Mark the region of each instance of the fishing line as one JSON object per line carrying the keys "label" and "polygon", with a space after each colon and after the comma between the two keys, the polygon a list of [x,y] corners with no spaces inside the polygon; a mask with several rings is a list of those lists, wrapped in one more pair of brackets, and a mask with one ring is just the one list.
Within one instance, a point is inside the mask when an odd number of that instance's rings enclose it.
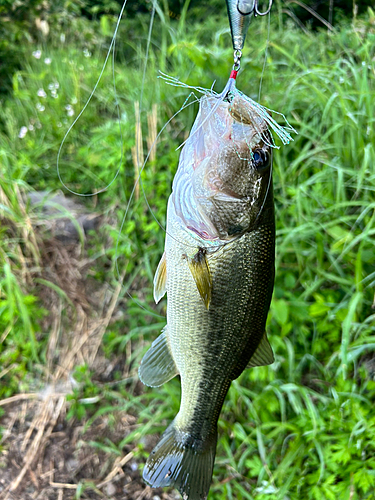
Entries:
{"label": "fishing line", "polygon": [[[133,200],[138,182],[141,187],[146,204],[153,218],[162,230],[172,238],[179,243],[192,248],[196,248],[197,247],[179,241],[165,230],[166,229],[159,221],[149,203],[142,180],[142,175],[151,153],[158,141],[161,135],[172,120],[182,111],[187,107],[199,101],[195,94],[191,93],[185,101],[181,108],[166,122],[158,134],[155,140],[152,144],[149,150],[133,187],[120,227],[116,241],[115,260],[115,266],[118,278],[120,280],[120,271],[118,265],[118,249],[121,235],[130,207],[131,201]],[[145,82],[147,65],[149,56],[149,51],[157,1],[153,0],[153,4],[148,35],[144,67],[142,80],[139,110],[139,122],[135,125],[141,128],[141,119],[143,95]],[[125,293],[141,308],[145,309],[142,305],[135,300],[128,292]],[[136,155],[137,165],[139,162],[139,152],[137,147],[136,149]],[[195,100],[188,103],[190,96],[194,94]]]}
{"label": "fishing line", "polygon": [[148,35],[146,50],[145,59],[144,69],[142,79],[141,91],[140,100],[140,116],[142,111],[143,96],[144,88],[146,73],[147,66],[149,55],[149,51],[151,40],[152,32],[154,21],[155,14],[157,1],[153,0],[153,7],[152,9],[150,23]]}
{"label": "fishing line", "polygon": [[[149,51],[150,44],[155,14],[156,6],[156,0],[154,0],[153,3],[147,41],[145,60],[141,88],[140,100],[139,105],[139,123],[136,123],[136,127],[141,128],[141,121],[142,105],[144,88]],[[118,266],[118,250],[119,242],[122,231],[128,212],[130,208],[130,204],[133,198],[141,174],[143,170],[151,152],[156,142],[155,141],[151,148],[141,169],[132,190],[126,209],[121,222],[116,241],[115,260],[115,265],[118,279],[120,279],[120,272]],[[139,163],[139,152],[136,146],[136,159],[138,165]]]}
{"label": "fishing line", "polygon": [[[116,253],[115,264],[118,277],[120,276],[118,265],[118,249],[120,238],[122,231],[124,225],[129,211],[131,202],[134,197],[135,191],[141,175],[148,161],[150,155],[161,135],[173,119],[182,111],[186,108],[200,101],[195,95],[195,100],[188,103],[186,98],[184,103],[180,109],[167,121],[159,132],[155,140],[151,146],[148,152],[135,183],[132,190],[120,227],[117,238],[116,243]],[[166,230],[162,224],[158,220],[156,216],[148,203],[147,197],[146,202],[151,213],[154,219],[162,230],[167,234],[168,234]],[[194,94],[191,93],[189,97]],[[173,236],[169,235],[174,239]],[[179,243],[182,243],[177,240]]]}
{"label": "fishing line", "polygon": [[[109,47],[100,73],[91,93],[83,107],[68,129],[63,138],[58,151],[56,165],[58,177],[61,183],[68,192],[77,196],[88,197],[99,194],[107,190],[115,181],[119,175],[123,159],[123,136],[121,124],[121,115],[116,86],[115,69],[115,58],[116,40],[119,26],[128,0],[124,0],[122,7],[118,16],[114,33]],[[112,50],[112,74],[114,95],[119,127],[121,147],[120,159],[119,166],[114,177],[108,185],[101,189],[93,193],[83,194],[70,189],[63,180],[60,171],[60,160],[63,147],[67,138],[71,131],[82,115],[88,106],[92,99],[100,82],[103,75],[109,59]],[[154,20],[156,0],[153,0],[153,6],[150,23],[146,53],[146,57],[141,88],[140,107],[140,114],[141,109],[148,56],[150,44],[152,28]],[[119,239],[120,233],[117,238],[116,245],[115,264],[119,280],[120,275],[117,263],[117,256]],[[130,202],[134,193],[135,185],[134,187],[121,225],[120,234],[123,227]],[[148,312],[146,308],[132,297],[128,291],[126,291],[127,295],[140,307]],[[139,159],[137,150],[137,163]]]}
{"label": "fishing line", "polygon": [[[118,278],[120,278],[120,272],[118,266],[118,249],[120,238],[130,207],[131,202],[133,199],[138,182],[141,187],[142,191],[147,206],[152,216],[161,229],[167,234],[174,239],[176,239],[167,232],[165,227],[160,223],[150,205],[143,184],[141,175],[147,163],[151,153],[154,148],[155,147],[160,136],[168,125],[182,110],[198,101],[197,97],[196,99],[188,104],[187,103],[192,94],[190,94],[181,108],[167,121],[158,134],[155,140],[152,144],[149,150],[135,182],[121,223],[116,242],[115,261],[115,265]],[[154,0],[151,16],[146,48],[145,61],[142,80],[139,110],[139,122],[135,125],[141,129],[141,119],[143,95],[145,82],[147,65],[149,56],[149,51],[157,1]],[[136,149],[136,156],[137,164],[139,164],[139,152],[137,147]],[[127,292],[130,298],[135,299]],[[142,306],[135,301],[138,305]]]}
{"label": "fishing line", "polygon": [[123,147],[123,138],[121,122],[121,116],[119,103],[118,98],[116,85],[115,70],[115,63],[116,41],[116,33],[114,39],[112,55],[112,74],[114,94],[115,100],[115,104],[117,111],[119,131],[120,133],[120,143],[121,145],[119,166],[114,178],[111,182],[107,187],[108,188],[116,179],[119,174],[121,166],[123,162],[123,154],[124,156]]}
{"label": "fishing line", "polygon": [[[125,0],[118,17],[114,33],[101,72],[89,97],[81,111],[68,129],[59,147],[57,158],[57,171],[60,182],[72,194],[85,197],[92,196],[106,191],[114,182],[119,174],[123,159],[123,137],[120,110],[117,94],[115,74],[115,61],[116,39],[119,27],[127,2]],[[108,185],[94,193],[86,194],[79,193],[68,188],[61,177],[59,164],[63,146],[69,134],[88,106],[96,90],[105,70],[111,52],[112,50],[112,67],[113,87],[118,118],[121,143],[121,151],[120,164],[114,177]],[[217,97],[217,101],[204,121],[189,137],[189,140],[215,112],[228,95],[235,92],[242,96],[251,104],[254,112],[265,120],[281,139],[283,143],[293,140],[286,130],[295,131],[280,112],[288,127],[282,128],[267,114],[267,109],[243,95],[235,87],[235,80],[232,74],[223,91],[219,94],[213,90],[214,83],[210,90],[199,87],[194,87],[181,83],[178,79],[162,74],[161,78],[171,85],[192,89],[204,95]],[[151,147],[141,168],[129,198],[116,240],[115,263],[118,278],[120,278],[120,273],[118,265],[118,254],[120,237],[139,181],[148,208],[152,216],[162,230],[172,238],[179,243],[192,248],[196,246],[179,241],[167,232],[154,213],[147,198],[141,176],[151,153],[161,135],[172,120],[185,108],[200,100],[193,94],[195,98],[192,102],[188,102],[192,94],[190,94],[183,105],[163,126]],[[141,128],[141,119],[143,98],[147,67],[157,0],[153,0],[153,6],[150,21],[141,87],[139,121],[136,126]],[[147,311],[145,307],[134,299],[127,290],[127,294],[140,307]],[[136,147],[136,159],[139,164],[139,151]],[[200,238],[194,234],[190,235],[200,243]],[[219,246],[224,246],[230,242],[224,242]],[[177,148],[183,147],[188,139]],[[276,147],[272,141],[271,147]],[[267,188],[267,194],[269,189],[270,183]]]}
{"label": "fishing line", "polygon": [[268,13],[268,29],[266,45],[265,51],[264,58],[263,66],[260,80],[258,96],[258,101],[262,100],[261,99],[261,94],[263,79],[267,62],[267,58],[269,45],[270,37],[270,22],[271,20],[270,13]]}
{"label": "fishing line", "polygon": [[[172,238],[181,244],[182,242],[177,241],[172,235],[167,232],[165,227],[159,221],[151,207],[147,197],[142,179],[142,173],[146,165],[150,155],[162,133],[171,121],[182,111],[187,107],[198,101],[195,95],[191,93],[185,101],[181,108],[167,121],[158,134],[155,140],[151,146],[144,161],[134,185],[121,223],[116,242],[115,261],[115,265],[118,278],[120,278],[120,272],[118,266],[118,248],[121,234],[130,208],[130,204],[134,197],[135,191],[138,184],[141,186],[142,192],[147,206],[153,218],[161,229]],[[143,96],[149,52],[153,25],[157,2],[158,1],[154,0],[149,29],[147,43],[144,68],[143,72],[139,110],[139,122],[135,125],[141,129],[141,120]],[[136,159],[138,165],[139,163],[139,152],[137,147],[136,149]],[[188,104],[187,104],[192,94],[196,99]],[[183,243],[186,246],[196,248],[191,245]]]}
{"label": "fishing line", "polygon": [[[148,153],[131,192],[127,206],[121,222],[116,241],[115,252],[115,267],[118,279],[121,279],[120,271],[118,265],[118,249],[121,235],[130,207],[131,202],[134,196],[138,181],[140,184],[146,203],[157,223],[162,227],[154,215],[148,202],[144,189],[141,177],[143,171],[153,148],[155,146],[160,134],[158,134]],[[138,137],[139,137],[141,126],[141,121],[143,97],[147,66],[153,26],[154,22],[157,0],[153,0],[153,4],[148,34],[144,66],[142,79],[141,90],[139,105],[139,122],[135,124],[138,129]],[[147,309],[127,291],[126,292],[129,298],[133,300],[136,305],[147,312]],[[139,151],[136,144],[136,160],[138,166],[139,164]]]}
{"label": "fishing line", "polygon": [[[119,166],[115,175],[111,182],[105,187],[93,193],[85,194],[79,193],[72,190],[64,183],[60,171],[60,159],[63,147],[67,138],[71,131],[86,109],[95,93],[103,74],[112,50],[115,46],[115,42],[120,23],[128,0],[124,0],[120,13],[117,20],[115,30],[104,62],[100,74],[89,97],[78,115],[69,127],[63,138],[58,151],[56,165],[58,177],[63,187],[72,194],[83,197],[88,197],[96,195],[105,191],[114,183],[119,174],[123,158],[122,151],[123,147],[121,145],[121,157]],[[120,117],[120,112],[115,83],[115,79],[114,78],[115,105],[117,109],[118,115]],[[122,134],[120,122],[120,118],[119,118],[120,134],[122,140]],[[113,65],[113,75],[114,73],[114,63]]]}

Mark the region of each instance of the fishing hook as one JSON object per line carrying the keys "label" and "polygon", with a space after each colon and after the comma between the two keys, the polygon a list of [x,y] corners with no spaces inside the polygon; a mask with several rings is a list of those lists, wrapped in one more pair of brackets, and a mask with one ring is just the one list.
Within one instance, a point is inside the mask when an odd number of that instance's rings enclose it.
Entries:
{"label": "fishing hook", "polygon": [[245,16],[249,15],[253,13],[255,17],[259,15],[260,16],[264,16],[268,14],[272,8],[273,0],[269,0],[269,4],[267,10],[264,12],[260,12],[259,7],[259,0],[238,0],[237,3],[237,9],[240,14],[244,16]]}
{"label": "fishing hook", "polygon": [[268,9],[264,12],[260,12],[259,9],[259,0],[255,0],[254,11],[254,16],[264,16],[268,14],[272,8],[273,0],[269,0],[269,4]]}

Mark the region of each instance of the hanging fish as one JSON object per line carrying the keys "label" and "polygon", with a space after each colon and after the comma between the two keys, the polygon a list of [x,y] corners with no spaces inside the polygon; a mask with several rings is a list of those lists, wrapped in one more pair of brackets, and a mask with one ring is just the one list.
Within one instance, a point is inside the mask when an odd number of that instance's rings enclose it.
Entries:
{"label": "hanging fish", "polygon": [[272,177],[272,148],[274,144],[268,127],[278,127],[278,134],[288,142],[289,134],[275,123],[262,107],[236,90],[233,74],[223,94],[208,93],[201,98],[198,115],[182,151],[168,204],[165,249],[154,278],[154,296],[157,303],[167,291],[167,325],[143,358],[139,371],[140,380],[148,386],[157,387],[180,374],[182,391],[180,411],[148,458],[143,473],[144,480],[153,487],[176,486],[185,500],[205,500],[210,487],[217,441],[217,421],[231,382],[239,376],[245,368],[271,364],[275,359],[265,332],[265,326],[274,284],[275,228]]}

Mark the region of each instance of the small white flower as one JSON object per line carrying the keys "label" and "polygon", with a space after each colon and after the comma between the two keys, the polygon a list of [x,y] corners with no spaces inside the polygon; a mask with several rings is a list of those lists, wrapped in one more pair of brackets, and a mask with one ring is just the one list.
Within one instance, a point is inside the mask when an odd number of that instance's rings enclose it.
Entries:
{"label": "small white flower", "polygon": [[28,129],[26,126],[22,126],[19,133],[18,137],[20,138],[24,138],[28,130]]}
{"label": "small white flower", "polygon": [[57,90],[59,87],[59,83],[57,82],[53,82],[48,85],[48,88],[51,92],[52,97],[56,98],[57,96]]}
{"label": "small white flower", "polygon": [[41,55],[42,54],[40,50],[35,50],[37,51],[33,51],[32,54],[36,59],[40,59]]}
{"label": "small white flower", "polygon": [[35,125],[37,129],[41,129],[42,127],[42,125],[40,121],[38,119],[35,124]]}
{"label": "small white flower", "polygon": [[58,128],[61,128],[62,127],[62,123],[60,122],[58,122],[57,125]]}
{"label": "small white flower", "polygon": [[42,112],[46,109],[45,108],[42,104],[38,102],[36,106],[37,110],[41,112]]}
{"label": "small white flower", "polygon": [[30,123],[28,127],[29,132],[30,131],[33,131],[34,129],[34,128],[33,124]]}
{"label": "small white flower", "polygon": [[48,57],[44,59],[44,63],[48,65],[50,65],[52,61],[50,57],[49,59]]}
{"label": "small white flower", "polygon": [[64,33],[63,32],[60,36],[60,39],[61,43],[64,43],[66,38]]}
{"label": "small white flower", "polygon": [[58,99],[58,95],[56,90],[54,88],[51,92],[51,96],[56,99],[57,97]]}
{"label": "small white flower", "polygon": [[65,106],[66,112],[67,110],[67,115],[71,117],[72,116],[74,115],[74,110],[70,104],[69,104]]}
{"label": "small white flower", "polygon": [[262,486],[256,488],[255,491],[260,493],[267,494],[277,493],[278,491],[278,489],[274,486],[266,481],[263,480],[262,482]]}
{"label": "small white flower", "polygon": [[91,57],[92,54],[91,53],[86,47],[83,51],[84,56],[88,58]]}
{"label": "small white flower", "polygon": [[77,97],[74,96],[71,101],[72,103],[73,104],[77,104],[78,100]]}
{"label": "small white flower", "polygon": [[43,88],[39,88],[37,93],[38,97],[41,97],[46,98],[47,96],[47,95]]}

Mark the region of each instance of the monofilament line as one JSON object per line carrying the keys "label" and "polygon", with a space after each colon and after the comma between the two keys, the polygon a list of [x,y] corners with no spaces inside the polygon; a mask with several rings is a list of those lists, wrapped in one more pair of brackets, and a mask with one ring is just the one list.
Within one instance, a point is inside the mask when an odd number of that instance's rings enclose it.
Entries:
{"label": "monofilament line", "polygon": [[[82,109],[68,129],[63,138],[58,151],[56,165],[58,177],[62,185],[72,194],[83,197],[93,196],[101,193],[107,190],[115,181],[119,174],[122,162],[122,150],[121,153],[120,164],[114,177],[108,185],[101,189],[93,193],[84,194],[73,191],[65,184],[61,176],[60,169],[60,160],[62,149],[67,138],[71,131],[86,109],[95,93],[105,69],[112,50],[115,46],[115,42],[120,23],[128,0],[125,0],[123,4],[119,15],[117,21],[114,33],[104,62],[99,76],[90,95]],[[116,91],[115,80],[114,82],[115,102],[118,112],[120,118],[119,106]],[[122,136],[120,120],[119,119],[120,132],[121,138]]]}
{"label": "monofilament line", "polygon": [[258,101],[262,100],[261,99],[261,93],[263,80],[266,66],[267,62],[267,58],[269,45],[270,37],[270,19],[271,21],[270,13],[268,13],[267,18],[268,16],[267,38],[265,51],[263,64],[261,76],[259,86],[258,97]]}

